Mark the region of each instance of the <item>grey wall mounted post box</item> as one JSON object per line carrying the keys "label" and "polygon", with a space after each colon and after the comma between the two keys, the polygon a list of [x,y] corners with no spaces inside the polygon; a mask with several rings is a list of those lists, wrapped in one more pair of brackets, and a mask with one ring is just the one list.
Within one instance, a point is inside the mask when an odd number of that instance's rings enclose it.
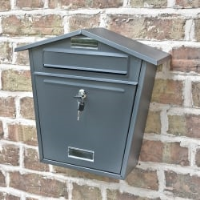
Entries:
{"label": "grey wall mounted post box", "polygon": [[124,179],[137,163],[141,147],[144,130],[156,72],[156,66],[170,58],[169,54],[138,42],[103,28],[95,28],[75,31],[64,35],[16,48],[15,51],[29,50],[33,91],[40,158],[42,162],[76,169],[114,178]]}

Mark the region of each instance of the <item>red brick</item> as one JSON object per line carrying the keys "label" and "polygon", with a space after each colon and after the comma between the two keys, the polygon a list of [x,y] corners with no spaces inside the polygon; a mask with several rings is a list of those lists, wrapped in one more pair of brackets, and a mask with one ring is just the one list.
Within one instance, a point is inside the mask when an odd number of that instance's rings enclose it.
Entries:
{"label": "red brick", "polygon": [[35,198],[31,198],[27,197],[26,200],[39,200]]}
{"label": "red brick", "polygon": [[200,116],[198,115],[194,115],[186,114],[184,115],[170,115],[168,116],[169,122],[169,126],[168,133],[171,134],[178,136],[185,136],[195,138],[200,138],[200,125],[199,127],[200,121]]}
{"label": "red brick", "polygon": [[185,8],[199,8],[200,6],[200,1],[198,0],[176,0],[176,4],[178,7]]}
{"label": "red brick", "polygon": [[92,0],[88,1],[82,0],[49,0],[49,7],[52,8],[66,8],[70,9],[85,8],[104,8],[119,7],[123,5],[123,0]]}
{"label": "red brick", "polygon": [[200,166],[200,149],[197,149],[196,155],[195,159],[196,157],[196,164],[199,168]]}
{"label": "red brick", "polygon": [[12,53],[13,53],[11,44],[7,42],[1,42],[0,45],[0,63],[11,63],[12,61]]}
{"label": "red brick", "polygon": [[33,34],[46,35],[60,35],[64,33],[63,25],[62,24],[62,20],[61,16],[57,15],[49,15],[45,16],[37,16],[33,18],[33,25],[34,31],[32,32],[36,32]]}
{"label": "red brick", "polygon": [[108,15],[108,19],[109,29],[131,38],[149,39],[166,40],[177,40],[184,39],[184,33],[185,35],[184,29],[185,23],[186,21],[178,16],[165,15],[161,15],[157,17],[149,17],[133,15]]}
{"label": "red brick", "polygon": [[155,102],[166,104],[181,105],[183,104],[183,93],[182,95],[183,87],[183,83],[182,81],[168,80],[156,79],[155,82],[152,97],[152,101]]}
{"label": "red brick", "polygon": [[95,175],[91,173],[84,172],[72,169],[66,168],[55,166],[53,166],[54,172],[55,173],[59,173],[65,176],[72,177],[88,179],[93,179],[97,180],[111,183],[114,182],[114,183],[119,182],[117,179],[110,178],[102,176]]}
{"label": "red brick", "polygon": [[0,116],[5,117],[15,118],[16,113],[15,106],[15,99],[12,97],[6,97],[8,98],[1,97],[0,100]]}
{"label": "red brick", "polygon": [[191,71],[195,72],[200,73],[200,48],[188,47],[183,46],[178,48],[173,48],[171,52],[172,56],[171,65],[171,70],[185,72],[191,72]]}
{"label": "red brick", "polygon": [[8,165],[17,166],[19,165],[19,147],[12,145],[4,144],[6,145],[2,145],[0,152],[0,164]]}
{"label": "red brick", "polygon": [[27,9],[42,8],[44,7],[44,1],[42,0],[31,0],[27,1],[21,0],[16,0],[16,5],[18,8],[22,8],[23,10],[23,8]]}
{"label": "red brick", "polygon": [[6,70],[2,71],[2,88],[3,90],[14,91],[32,91],[31,81],[30,72],[29,70],[19,70],[21,71],[13,70]]}
{"label": "red brick", "polygon": [[156,171],[147,171],[140,169],[135,168],[128,176],[126,179],[126,181],[130,186],[142,188],[156,190],[158,190],[158,180]]}
{"label": "red brick", "polygon": [[2,18],[2,30],[4,35],[18,36],[27,35],[31,36],[32,35],[37,35],[41,36],[48,35],[58,35],[63,34],[62,18],[58,15],[51,15],[39,16],[41,15],[30,16],[26,15],[22,17],[18,17],[14,15],[10,15],[12,16],[6,16]]}
{"label": "red brick", "polygon": [[48,165],[44,164],[40,162],[39,161],[39,157],[37,151],[34,149],[29,148],[25,148],[24,155],[24,164],[25,168],[32,169],[30,170],[45,171],[49,171],[49,169]]}
{"label": "red brick", "polygon": [[34,109],[33,98],[31,97],[25,97],[21,99],[20,102],[20,109],[21,107],[20,113],[23,118],[30,119],[35,119]]}
{"label": "red brick", "polygon": [[0,193],[0,199],[3,200],[19,200],[22,198],[14,196],[13,195],[1,192]]}
{"label": "red brick", "polygon": [[61,182],[57,180],[51,179],[41,175],[35,174],[21,174],[17,172],[11,172],[10,175],[10,187],[30,193],[40,195],[45,197],[58,198],[62,197],[67,199],[68,197],[67,189],[66,187],[66,183]]}
{"label": "red brick", "polygon": [[156,8],[167,7],[167,0],[130,0],[130,3],[131,7],[152,7],[150,8],[154,7]]}
{"label": "red brick", "polygon": [[100,192],[99,188],[91,187],[85,185],[81,186],[76,184],[73,184],[73,189],[72,193],[73,199],[78,200],[83,200],[81,199],[90,200],[94,200],[94,196],[95,198],[95,200],[102,200],[101,191]]}
{"label": "red brick", "polygon": [[31,198],[27,197],[26,200],[37,200],[39,199]]}
{"label": "red brick", "polygon": [[160,200],[160,198],[156,198],[152,199],[144,197],[140,197],[132,194],[126,193],[120,193],[119,191],[115,190],[108,190],[107,193],[107,200]]}
{"label": "red brick", "polygon": [[200,82],[193,82],[192,85],[192,94],[193,106],[198,107],[200,107]]}
{"label": "red brick", "polygon": [[144,140],[141,151],[140,155],[140,159],[141,161],[150,162],[155,162],[172,164],[176,164],[184,166],[188,166],[189,165],[188,156],[188,149],[185,147],[181,147],[179,143],[178,142],[172,143],[163,143],[159,141],[150,141]]}
{"label": "red brick", "polygon": [[200,18],[194,20],[195,26],[195,39],[198,41],[196,42],[200,42]]}
{"label": "red brick", "polygon": [[160,111],[155,112],[151,111],[149,111],[146,124],[145,133],[153,133],[160,134],[161,132],[161,124],[160,115]]}
{"label": "red brick", "polygon": [[200,186],[200,177],[194,176],[192,176],[188,174],[176,174],[176,173],[171,171],[167,171],[166,173],[165,171],[166,181],[166,191],[170,191],[171,192],[176,196],[186,198],[195,199],[199,199],[200,195],[199,184]]}
{"label": "red brick", "polygon": [[6,185],[5,177],[1,171],[0,172],[0,187],[5,187]]}
{"label": "red brick", "polygon": [[70,31],[74,31],[74,30],[87,28],[98,27],[100,23],[100,15],[85,15],[81,14],[79,15],[75,15],[70,17],[69,20],[69,27]]}
{"label": "red brick", "polygon": [[4,134],[2,121],[0,121],[0,139],[3,138]]}
{"label": "red brick", "polygon": [[11,6],[10,4],[10,0],[1,0],[0,12],[1,11],[6,11],[10,10]]}
{"label": "red brick", "polygon": [[[14,64],[21,65],[25,65],[29,66],[30,65],[29,60],[29,55],[28,51],[19,51],[21,52],[17,52],[17,54],[16,63]],[[20,47],[18,46],[28,45],[25,43],[21,43],[17,46]]]}
{"label": "red brick", "polygon": [[14,141],[18,142],[22,142],[29,145],[33,145],[36,146],[37,144],[37,140],[36,127],[34,126],[18,124],[8,124],[8,139]]}

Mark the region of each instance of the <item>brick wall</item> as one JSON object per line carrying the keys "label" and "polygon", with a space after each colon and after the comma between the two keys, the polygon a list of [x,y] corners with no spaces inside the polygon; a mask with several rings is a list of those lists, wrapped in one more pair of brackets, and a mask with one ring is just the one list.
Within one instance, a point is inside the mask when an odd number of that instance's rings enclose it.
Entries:
{"label": "brick wall", "polygon": [[[172,200],[200,199],[200,71],[200,0],[92,0],[88,1],[74,0],[1,0],[0,11],[0,200],[32,200],[41,199],[106,200]],[[27,52],[14,53],[15,47],[34,42],[45,38],[63,34],[80,28],[93,27],[104,27],[163,50],[172,54],[171,62],[158,67],[155,85],[152,97],[139,164],[125,180],[121,181],[45,164],[38,162],[38,152],[30,77],[28,56]]]}

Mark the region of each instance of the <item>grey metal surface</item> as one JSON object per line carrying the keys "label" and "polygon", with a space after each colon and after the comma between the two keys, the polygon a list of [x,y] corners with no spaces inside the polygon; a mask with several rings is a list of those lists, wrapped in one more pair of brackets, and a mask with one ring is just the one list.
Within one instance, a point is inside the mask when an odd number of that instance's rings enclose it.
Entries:
{"label": "grey metal surface", "polygon": [[[100,28],[75,31],[68,34],[21,47],[15,49],[18,51],[29,49],[30,63],[35,110],[40,159],[43,162],[71,168],[120,179],[124,179],[137,163],[141,147],[144,129],[156,71],[156,66],[153,64],[159,64],[170,58],[169,54],[163,52],[147,46],[105,29]],[[80,91],[84,91],[84,99],[81,95]],[[81,35],[81,39],[76,37]]]}
{"label": "grey metal surface", "polygon": [[[40,124],[44,158],[57,161],[106,171],[116,173],[120,173],[127,134],[131,112],[130,108],[134,101],[136,86],[124,84],[117,84],[83,80],[76,80],[64,78],[54,78],[46,76],[40,76],[36,75],[36,87],[38,99]],[[94,162],[89,162],[82,160],[69,158],[67,155],[68,146],[76,148],[94,151]],[[85,102],[85,108],[82,113],[79,122],[77,119],[77,101],[74,97],[80,89],[84,89],[87,94],[87,98]]]}
{"label": "grey metal surface", "polygon": [[29,49],[55,42],[72,37],[78,35],[82,35],[90,37],[100,42],[110,46],[119,50],[127,53],[131,55],[139,58],[155,65],[158,65],[162,63],[166,60],[169,59],[170,55],[169,54],[157,49],[141,43],[131,39],[118,34],[112,31],[110,31],[104,28],[94,28],[92,29],[85,29],[76,31],[54,38],[49,39],[20,47],[16,48],[15,51],[20,51]]}

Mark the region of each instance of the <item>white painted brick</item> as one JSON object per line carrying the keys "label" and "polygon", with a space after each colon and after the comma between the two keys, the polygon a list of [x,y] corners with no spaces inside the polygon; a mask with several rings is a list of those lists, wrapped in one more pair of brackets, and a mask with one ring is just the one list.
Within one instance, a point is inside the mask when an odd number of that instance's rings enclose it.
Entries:
{"label": "white painted brick", "polygon": [[172,8],[175,7],[176,1],[177,0],[168,0],[167,8],[168,7]]}
{"label": "white painted brick", "polygon": [[167,108],[163,108],[160,114],[161,124],[161,134],[167,134],[168,126],[168,122],[167,111],[169,108],[168,106]]}
{"label": "white painted brick", "polygon": [[192,19],[190,19],[186,21],[185,28],[185,40],[188,41],[194,41],[195,33],[195,29],[194,31],[195,27],[194,29],[195,24],[194,26],[194,20]]}
{"label": "white painted brick", "polygon": [[19,155],[20,153],[19,158],[19,163],[21,170],[24,168],[24,148],[22,144],[20,144],[20,151]]}
{"label": "white painted brick", "polygon": [[99,27],[101,27],[106,28],[107,26],[107,16],[105,14],[101,14],[100,17],[100,23]]}
{"label": "white painted brick", "polygon": [[44,4],[44,8],[47,9],[49,6],[49,1],[47,0],[43,0]]}
{"label": "white painted brick", "polygon": [[124,0],[123,5],[123,7],[127,7],[130,6],[130,0]]}
{"label": "white painted brick", "polygon": [[192,86],[191,81],[190,79],[186,77],[186,80],[184,82],[184,89],[183,93],[184,99],[184,106],[187,107],[192,107],[192,93],[191,88]]}
{"label": "white painted brick", "polygon": [[64,32],[66,34],[70,32],[69,27],[69,18],[70,17],[66,16],[63,18],[63,22]]}
{"label": "white painted brick", "polygon": [[20,111],[20,98],[18,97],[16,97],[15,100],[16,114],[16,119],[21,118]]}
{"label": "white painted brick", "polygon": [[12,10],[16,9],[16,0],[10,0],[11,7],[11,11]]}
{"label": "white painted brick", "polygon": [[189,157],[190,165],[191,167],[195,166],[195,161],[196,151],[197,145],[191,144],[190,143],[188,150],[189,148]]}

